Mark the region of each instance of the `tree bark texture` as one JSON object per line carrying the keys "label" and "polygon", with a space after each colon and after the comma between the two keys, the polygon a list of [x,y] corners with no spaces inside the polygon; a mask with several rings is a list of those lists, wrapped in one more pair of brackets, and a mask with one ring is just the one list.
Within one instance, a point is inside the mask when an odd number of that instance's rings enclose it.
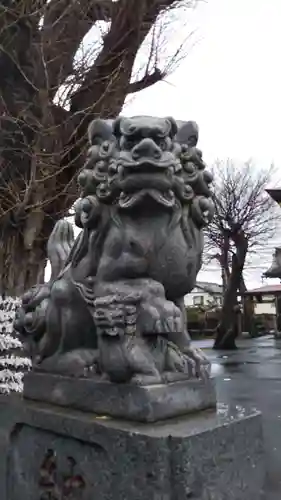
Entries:
{"label": "tree bark texture", "polygon": [[[42,279],[46,258],[46,243],[56,221],[64,216],[78,196],[76,178],[83,164],[85,150],[87,146],[87,127],[92,119],[114,117],[120,113],[128,93],[140,90],[160,80],[163,75],[158,70],[136,82],[131,82],[132,69],[139,49],[163,9],[176,5],[175,0],[158,1],[122,0],[115,2],[108,0],[90,0],[78,2],[63,0],[38,1],[6,0],[0,4],[0,249],[0,285],[2,293],[17,296]],[[78,75],[73,60],[84,37],[95,23],[101,21],[111,21],[108,32],[103,36],[103,44],[92,66],[81,70]],[[67,82],[69,77],[77,78],[77,85],[69,95],[69,107],[57,103],[54,98],[61,86]]]}
{"label": "tree bark texture", "polygon": [[233,254],[231,271],[224,297],[220,320],[216,330],[216,335],[213,348],[219,350],[229,350],[236,349],[236,340],[238,333],[237,308],[237,291],[239,290],[248,247],[247,241],[242,231],[235,236],[236,253]]}
{"label": "tree bark texture", "polygon": [[39,244],[33,245],[31,249],[26,249],[21,232],[16,232],[10,233],[0,242],[0,292],[3,297],[8,296],[19,297],[29,288],[35,284],[44,282],[44,273],[46,262],[44,248]]}

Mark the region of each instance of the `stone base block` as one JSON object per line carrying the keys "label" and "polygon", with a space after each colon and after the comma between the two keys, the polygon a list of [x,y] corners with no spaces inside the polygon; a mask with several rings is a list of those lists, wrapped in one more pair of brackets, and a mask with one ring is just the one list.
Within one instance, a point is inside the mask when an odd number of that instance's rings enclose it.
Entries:
{"label": "stone base block", "polygon": [[11,435],[9,450],[9,465],[7,469],[7,499],[12,500],[68,500],[183,500],[187,499],[206,500],[257,500],[261,498],[264,472],[261,417],[258,413],[222,415],[209,411],[153,424],[132,423],[70,410],[58,407],[25,401],[22,407],[14,410],[17,416],[17,423]]}
{"label": "stone base block", "polygon": [[32,372],[25,375],[24,382],[24,396],[29,399],[45,402],[74,409],[91,412],[100,415],[104,415],[142,422],[152,422],[187,414],[216,407],[216,398],[215,383],[212,379],[204,381],[198,379],[192,380],[184,380],[165,384],[141,386],[130,384],[114,384],[109,382],[87,378],[76,378]]}

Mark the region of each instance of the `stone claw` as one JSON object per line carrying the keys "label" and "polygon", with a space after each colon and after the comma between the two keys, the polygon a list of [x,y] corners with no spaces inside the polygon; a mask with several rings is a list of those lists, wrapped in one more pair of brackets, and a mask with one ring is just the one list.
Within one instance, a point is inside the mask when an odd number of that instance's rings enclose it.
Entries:
{"label": "stone claw", "polygon": [[203,352],[199,349],[192,346],[189,346],[191,347],[184,349],[184,353],[193,363],[195,367],[195,377],[200,378],[204,379],[209,378],[211,369],[211,364],[210,362]]}

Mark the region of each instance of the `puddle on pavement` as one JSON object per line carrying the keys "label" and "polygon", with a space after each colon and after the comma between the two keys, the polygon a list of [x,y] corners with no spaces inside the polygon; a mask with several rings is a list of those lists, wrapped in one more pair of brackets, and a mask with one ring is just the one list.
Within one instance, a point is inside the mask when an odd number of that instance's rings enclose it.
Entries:
{"label": "puddle on pavement", "polygon": [[[213,363],[211,369],[211,375],[215,377],[225,374],[226,376],[226,371],[223,365],[217,364],[218,363]],[[229,381],[232,379],[228,377],[226,377],[222,379],[225,381]]]}
{"label": "puddle on pavement", "polygon": [[217,404],[217,415],[224,420],[226,419],[231,421],[236,419],[245,417],[253,413],[258,411],[256,407],[250,406],[252,407],[248,407],[240,405],[230,404],[219,402]]}
{"label": "puddle on pavement", "polygon": [[213,362],[212,365],[211,372],[213,376],[217,376],[231,372],[235,373],[240,372],[242,373],[247,366],[252,365],[257,365],[261,363],[258,361],[242,361],[244,362],[238,361],[229,361],[231,362],[223,363],[219,363]]}
{"label": "puddle on pavement", "polygon": [[211,370],[211,375],[216,376],[220,375],[225,372],[223,365],[221,365],[217,363],[212,363]]}

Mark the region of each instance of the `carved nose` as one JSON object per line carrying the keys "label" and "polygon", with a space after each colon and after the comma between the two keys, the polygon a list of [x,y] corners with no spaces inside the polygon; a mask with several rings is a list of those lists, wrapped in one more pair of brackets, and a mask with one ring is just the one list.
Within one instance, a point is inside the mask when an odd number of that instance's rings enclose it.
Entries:
{"label": "carved nose", "polygon": [[153,140],[149,138],[145,138],[134,147],[132,151],[132,156],[134,160],[137,160],[141,158],[147,158],[160,159],[161,157],[162,152],[161,150]]}

